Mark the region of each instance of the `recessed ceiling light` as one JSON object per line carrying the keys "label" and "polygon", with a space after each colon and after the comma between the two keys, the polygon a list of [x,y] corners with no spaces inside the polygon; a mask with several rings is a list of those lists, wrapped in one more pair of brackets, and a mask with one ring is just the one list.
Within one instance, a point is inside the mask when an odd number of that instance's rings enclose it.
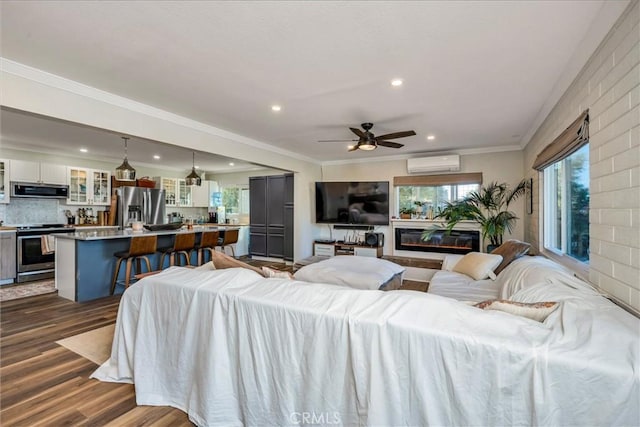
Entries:
{"label": "recessed ceiling light", "polygon": [[80,148],[80,152],[85,153],[89,152],[88,151],[88,149],[84,148]]}
{"label": "recessed ceiling light", "polygon": [[160,156],[158,155],[153,155],[153,157],[155,160],[159,160],[160,158]]}
{"label": "recessed ceiling light", "polygon": [[231,162],[230,161],[229,166],[234,166],[234,164],[235,163]]}
{"label": "recessed ceiling light", "polygon": [[403,82],[403,80],[401,79],[394,79],[391,81],[391,85],[396,87],[401,86],[402,86]]}
{"label": "recessed ceiling light", "polygon": [[272,105],[271,109],[273,110],[271,111],[277,112],[281,111],[281,106],[279,105]]}
{"label": "recessed ceiling light", "polygon": [[435,138],[435,136],[433,135],[428,135],[427,138],[427,140],[434,140]]}

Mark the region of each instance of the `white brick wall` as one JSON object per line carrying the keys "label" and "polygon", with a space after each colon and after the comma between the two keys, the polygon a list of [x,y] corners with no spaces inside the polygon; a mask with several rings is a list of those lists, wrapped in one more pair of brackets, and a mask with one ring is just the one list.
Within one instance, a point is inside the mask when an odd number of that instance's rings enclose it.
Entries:
{"label": "white brick wall", "polygon": [[[540,188],[540,175],[530,167],[538,153],[570,124],[587,107],[590,111],[590,253],[589,279],[602,290],[640,312],[640,25],[639,0],[633,0],[630,5],[534,135],[525,148],[524,163],[526,174],[534,179],[536,189]],[[541,232],[540,199],[534,202],[534,214],[525,218],[525,238],[541,251]]]}

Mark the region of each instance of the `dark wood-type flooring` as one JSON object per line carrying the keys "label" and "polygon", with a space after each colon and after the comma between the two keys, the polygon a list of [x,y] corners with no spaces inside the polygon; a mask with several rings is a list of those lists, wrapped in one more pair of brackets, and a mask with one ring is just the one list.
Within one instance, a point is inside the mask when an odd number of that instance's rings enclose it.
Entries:
{"label": "dark wood-type flooring", "polygon": [[136,406],[133,385],[101,382],[88,377],[98,367],[94,363],[58,345],[55,341],[115,323],[120,296],[114,296],[86,303],[73,303],[54,294],[49,294],[0,303],[0,426],[54,426],[71,425],[94,426],[191,426],[186,413],[169,407]]}

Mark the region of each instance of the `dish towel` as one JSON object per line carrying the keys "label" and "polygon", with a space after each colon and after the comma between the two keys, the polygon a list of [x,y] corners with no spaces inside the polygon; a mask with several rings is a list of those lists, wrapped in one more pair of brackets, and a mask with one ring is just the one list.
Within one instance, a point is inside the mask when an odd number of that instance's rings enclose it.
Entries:
{"label": "dish towel", "polygon": [[41,251],[43,255],[46,255],[54,253],[55,249],[55,237],[51,235],[44,235],[42,236],[41,237]]}

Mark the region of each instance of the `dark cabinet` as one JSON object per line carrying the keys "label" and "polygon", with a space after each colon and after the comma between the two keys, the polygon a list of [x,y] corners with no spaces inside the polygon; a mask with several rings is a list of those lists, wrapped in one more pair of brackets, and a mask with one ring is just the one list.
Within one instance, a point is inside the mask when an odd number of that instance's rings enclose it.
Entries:
{"label": "dark cabinet", "polygon": [[293,260],[293,174],[260,177],[250,177],[250,234],[249,251],[251,256],[263,256]]}

